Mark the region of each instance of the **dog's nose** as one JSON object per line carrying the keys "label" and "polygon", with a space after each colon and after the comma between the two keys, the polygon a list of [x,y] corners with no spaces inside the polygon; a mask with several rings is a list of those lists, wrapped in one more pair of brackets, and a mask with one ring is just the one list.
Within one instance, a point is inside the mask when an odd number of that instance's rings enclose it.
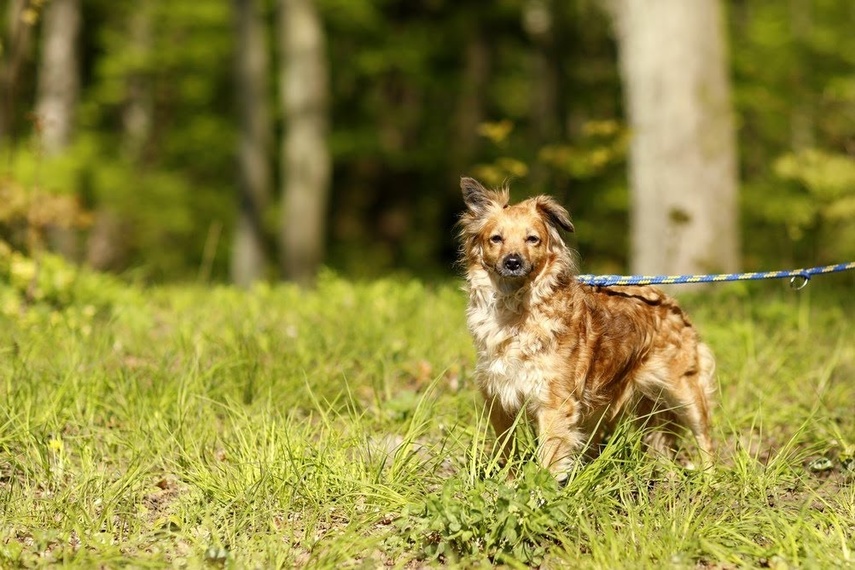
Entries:
{"label": "dog's nose", "polygon": [[517,254],[510,254],[504,259],[503,264],[505,268],[509,271],[515,271],[519,270],[522,266],[523,262],[521,256]]}

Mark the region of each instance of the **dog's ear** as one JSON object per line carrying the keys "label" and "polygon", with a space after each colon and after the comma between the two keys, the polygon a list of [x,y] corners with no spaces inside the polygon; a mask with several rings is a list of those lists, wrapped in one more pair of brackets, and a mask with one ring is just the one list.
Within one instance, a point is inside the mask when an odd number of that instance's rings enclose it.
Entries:
{"label": "dog's ear", "polygon": [[547,221],[554,227],[558,229],[562,229],[568,232],[575,232],[574,227],[570,219],[569,212],[552,198],[548,196],[537,196],[535,199],[535,207]]}
{"label": "dog's ear", "polygon": [[462,177],[460,183],[464,202],[468,209],[472,212],[479,215],[484,213],[492,201],[492,197],[488,191],[481,183],[474,179],[469,177]]}

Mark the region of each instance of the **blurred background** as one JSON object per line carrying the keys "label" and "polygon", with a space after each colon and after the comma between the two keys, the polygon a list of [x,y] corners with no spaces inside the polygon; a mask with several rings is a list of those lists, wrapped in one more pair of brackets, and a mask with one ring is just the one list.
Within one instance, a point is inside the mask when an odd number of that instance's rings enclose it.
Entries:
{"label": "blurred background", "polygon": [[458,178],[469,174],[492,186],[508,181],[516,198],[549,192],[571,209],[577,232],[573,239],[585,272],[687,272],[800,267],[855,260],[855,3],[847,0],[495,0],[137,0],[1,0],[0,15],[0,239],[4,248],[29,254],[50,249],[80,264],[153,282],[199,279],[247,285],[258,279],[309,283],[322,265],[355,279],[394,272],[429,279],[453,275],[457,249],[453,227],[462,206]]}

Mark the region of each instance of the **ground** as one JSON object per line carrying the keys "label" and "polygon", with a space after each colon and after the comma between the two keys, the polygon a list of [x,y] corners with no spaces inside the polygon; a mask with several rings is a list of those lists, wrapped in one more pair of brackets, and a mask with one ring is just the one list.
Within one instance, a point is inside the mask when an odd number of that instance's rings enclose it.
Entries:
{"label": "ground", "polygon": [[0,567],[224,566],[237,568],[310,567],[539,566],[550,568],[738,568],[843,567],[855,565],[855,309],[845,281],[819,277],[798,294],[781,283],[731,284],[680,296],[717,358],[719,391],[714,419],[720,458],[712,473],[687,471],[644,454],[639,434],[624,428],[614,435],[600,458],[577,469],[563,488],[531,462],[535,441],[526,437],[511,479],[491,452],[492,438],[471,377],[474,356],[464,323],[465,298],[457,281],[431,285],[401,278],[359,283],[324,274],[315,290],[260,285],[250,291],[194,285],[147,288],[96,275],[43,271],[37,287],[0,287]]}

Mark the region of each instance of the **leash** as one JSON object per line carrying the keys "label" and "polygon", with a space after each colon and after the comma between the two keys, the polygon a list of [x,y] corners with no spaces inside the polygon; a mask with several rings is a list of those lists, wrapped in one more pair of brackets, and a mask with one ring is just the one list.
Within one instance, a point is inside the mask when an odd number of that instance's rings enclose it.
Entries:
{"label": "leash", "polygon": [[577,280],[584,284],[603,287],[633,285],[677,284],[692,283],[713,283],[737,281],[790,278],[790,286],[795,290],[799,290],[805,287],[813,275],[834,273],[855,269],[855,262],[849,262],[832,265],[785,271],[756,272],[696,275],[662,275],[652,276],[632,275],[628,276],[612,275],[598,275],[586,274],[577,276]]}

